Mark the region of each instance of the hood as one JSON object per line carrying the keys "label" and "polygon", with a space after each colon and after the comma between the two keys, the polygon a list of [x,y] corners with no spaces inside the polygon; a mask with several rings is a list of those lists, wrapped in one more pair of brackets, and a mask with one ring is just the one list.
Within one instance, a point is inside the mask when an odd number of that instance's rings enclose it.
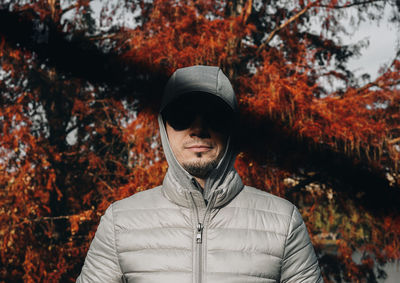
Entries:
{"label": "hood", "polygon": [[217,207],[222,206],[227,203],[236,196],[243,187],[241,179],[234,167],[234,163],[236,158],[236,154],[231,137],[228,138],[224,154],[217,166],[209,175],[205,182],[204,191],[198,188],[195,178],[186,171],[179,163],[175,157],[170,146],[164,122],[161,113],[164,108],[170,103],[183,95],[196,92],[214,95],[226,103],[233,112],[237,113],[237,101],[232,87],[228,79],[219,67],[203,66],[194,66],[177,70],[170,78],[165,89],[158,119],[162,144],[163,148],[169,167],[163,182],[163,189],[168,199],[181,206],[190,207],[188,196],[189,192],[196,196],[200,196],[209,202],[213,197],[212,207]]}

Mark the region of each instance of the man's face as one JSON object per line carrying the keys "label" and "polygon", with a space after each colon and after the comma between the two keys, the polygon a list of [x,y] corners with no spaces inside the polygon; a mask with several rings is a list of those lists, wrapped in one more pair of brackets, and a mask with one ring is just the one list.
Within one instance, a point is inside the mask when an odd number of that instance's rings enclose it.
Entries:
{"label": "man's face", "polygon": [[205,101],[196,102],[192,101],[185,101],[177,103],[169,110],[171,114],[166,115],[166,130],[171,148],[177,160],[185,170],[195,177],[205,178],[210,171],[215,168],[222,157],[226,147],[227,139],[229,132],[228,117],[226,109],[222,109]]}

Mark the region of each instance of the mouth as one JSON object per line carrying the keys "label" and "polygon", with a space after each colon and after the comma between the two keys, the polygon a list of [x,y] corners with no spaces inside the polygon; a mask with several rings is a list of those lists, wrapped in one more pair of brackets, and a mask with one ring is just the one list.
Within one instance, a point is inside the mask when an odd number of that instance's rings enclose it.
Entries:
{"label": "mouth", "polygon": [[205,152],[210,151],[213,147],[209,145],[199,144],[195,144],[193,145],[187,146],[184,148],[193,152]]}

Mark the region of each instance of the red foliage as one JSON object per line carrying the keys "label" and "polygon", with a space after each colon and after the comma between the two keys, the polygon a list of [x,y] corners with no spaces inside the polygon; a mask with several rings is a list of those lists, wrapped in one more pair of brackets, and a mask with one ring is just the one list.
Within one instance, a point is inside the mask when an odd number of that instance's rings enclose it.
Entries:
{"label": "red foliage", "polygon": [[[160,184],[168,166],[162,153],[154,104],[160,98],[120,94],[130,87],[140,93],[141,76],[150,76],[150,84],[162,89],[159,73],[169,76],[176,68],[197,64],[220,65],[229,76],[237,90],[243,124],[243,148],[236,161],[236,167],[245,183],[290,199],[300,208],[318,253],[326,281],[341,278],[356,282],[372,279],[374,266],[400,258],[400,217],[395,203],[399,200],[400,124],[400,62],[396,60],[375,80],[363,85],[348,83],[345,90],[329,93],[320,78],[331,77],[346,81],[348,74],[340,68],[331,69],[331,63],[349,51],[322,35],[317,36],[305,31],[311,17],[319,17],[324,29],[333,33],[340,29],[341,7],[358,4],[339,1],[297,2],[287,6],[239,1],[157,1],[150,3],[142,1],[131,9],[140,8],[137,28],[115,28],[101,34],[90,33],[92,26],[89,1],[78,1],[69,7],[60,7],[59,1],[34,1],[11,7],[10,11],[17,12],[33,23],[38,20],[59,36],[69,35],[74,41],[83,41],[83,55],[91,42],[105,48],[103,55],[110,50],[123,65],[121,69],[131,66],[144,71],[128,75],[120,70],[122,86],[114,88],[110,82],[90,81],[79,72],[81,65],[72,70],[59,65],[67,55],[49,51],[48,58],[41,58],[43,45],[23,39],[17,45],[0,27],[0,171],[0,262],[0,282],[18,281],[37,282],[74,281],[79,272],[100,216],[111,202]],[[371,0],[370,5],[359,6],[359,13],[366,13],[374,4],[379,14],[383,7]],[[74,11],[75,27],[71,19],[67,24],[61,20],[70,11]],[[355,251],[362,254],[360,261],[354,260]],[[92,70],[99,76],[102,71]]]}

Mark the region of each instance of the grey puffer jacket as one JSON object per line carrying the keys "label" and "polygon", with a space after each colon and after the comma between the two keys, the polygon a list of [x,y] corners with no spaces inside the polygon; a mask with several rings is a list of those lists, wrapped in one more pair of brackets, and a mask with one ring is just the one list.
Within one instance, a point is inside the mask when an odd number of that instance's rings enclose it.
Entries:
{"label": "grey puffer jacket", "polygon": [[[158,115],[163,148],[169,165],[168,171],[161,186],[142,192],[114,203],[108,208],[101,220],[95,236],[90,247],[77,283],[96,282],[169,283],[253,283],[280,282],[323,282],[316,256],[305,225],[297,208],[288,201],[265,192],[244,185],[233,166],[235,155],[230,141],[219,164],[206,180],[204,192],[199,186],[195,179],[180,166],[173,154],[169,144],[162,116]],[[213,69],[213,74],[208,68],[207,75],[221,76],[219,69]]]}

